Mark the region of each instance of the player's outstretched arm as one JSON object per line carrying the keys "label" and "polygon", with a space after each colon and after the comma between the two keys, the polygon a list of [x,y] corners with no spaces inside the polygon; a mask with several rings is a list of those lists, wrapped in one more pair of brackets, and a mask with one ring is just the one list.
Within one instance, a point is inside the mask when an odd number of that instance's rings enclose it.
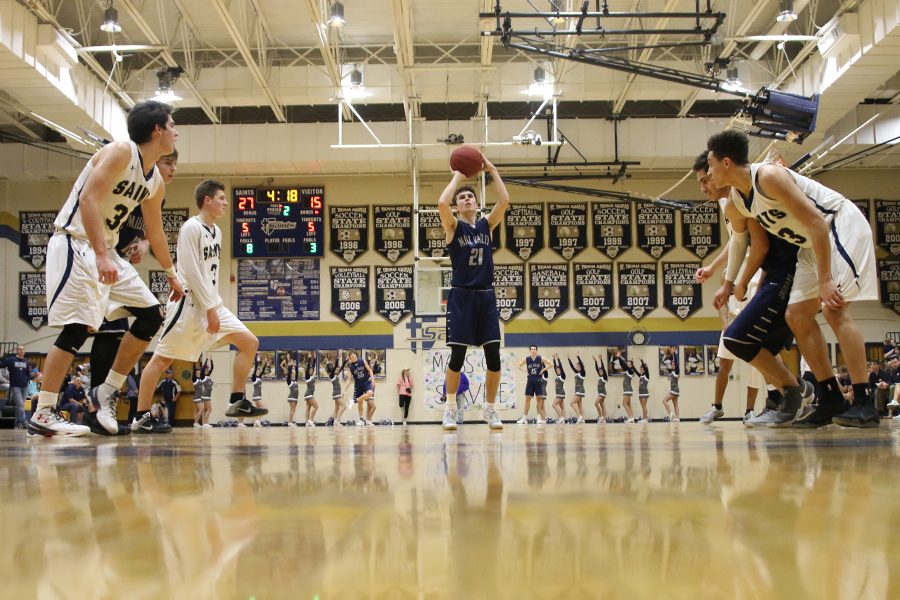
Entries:
{"label": "player's outstretched arm", "polygon": [[460,171],[453,171],[451,179],[439,197],[438,202],[438,209],[442,227],[445,232],[448,243],[454,236],[457,224],[457,220],[452,211],[452,206],[453,194],[460,186],[465,177]]}
{"label": "player's outstretched arm", "polygon": [[769,242],[768,235],[759,223],[754,220],[746,220],[751,239],[749,255],[747,259],[747,263],[739,276],[734,288],[734,294],[737,300],[742,301],[746,300],[746,291],[752,278],[761,267],[769,250]]}
{"label": "player's outstretched arm", "polygon": [[497,197],[497,201],[487,218],[489,226],[492,230],[503,221],[506,212],[509,206],[510,200],[507,189],[496,167],[486,158],[484,158],[484,171],[489,172],[493,181],[492,185]]}

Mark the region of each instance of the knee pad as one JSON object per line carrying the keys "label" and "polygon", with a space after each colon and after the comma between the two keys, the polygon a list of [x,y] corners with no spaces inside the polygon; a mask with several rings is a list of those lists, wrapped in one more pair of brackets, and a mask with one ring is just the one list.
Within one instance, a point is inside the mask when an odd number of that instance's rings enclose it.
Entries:
{"label": "knee pad", "polygon": [[149,342],[158,331],[162,324],[164,319],[164,308],[160,305],[150,307],[136,308],[129,307],[129,311],[135,315],[136,319],[129,329],[130,333],[137,338]]}
{"label": "knee pad", "polygon": [[462,369],[467,348],[466,346],[458,345],[451,345],[451,355],[448,367],[451,370],[455,372],[460,372]]}
{"label": "knee pad", "polygon": [[54,345],[64,351],[75,355],[89,336],[89,329],[87,325],[78,323],[65,325],[54,343]]}
{"label": "knee pad", "polygon": [[498,372],[501,370],[501,362],[499,349],[500,347],[500,342],[491,342],[483,346],[486,366],[487,371]]}
{"label": "knee pad", "polygon": [[757,356],[761,348],[758,343],[749,342],[726,337],[723,340],[724,345],[733,355],[746,362],[749,363]]}

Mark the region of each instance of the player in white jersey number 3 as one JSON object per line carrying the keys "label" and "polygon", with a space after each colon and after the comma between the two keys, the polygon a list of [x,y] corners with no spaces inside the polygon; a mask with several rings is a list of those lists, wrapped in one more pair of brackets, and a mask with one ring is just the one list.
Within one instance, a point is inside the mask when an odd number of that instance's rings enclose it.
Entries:
{"label": "player in white jersey number 3", "polygon": [[234,417],[252,417],[267,414],[267,409],[256,407],[245,397],[244,388],[258,349],[258,340],[234,314],[224,306],[218,288],[220,257],[222,246],[222,232],[215,222],[225,214],[228,206],[224,184],[207,178],[195,188],[195,200],[200,213],[190,218],[182,225],[179,233],[177,251],[177,272],[179,280],[185,284],[186,294],[177,301],[171,301],[167,304],[165,321],[158,345],[141,378],[137,413],[131,426],[133,433],[168,433],[170,428],[158,422],[149,412],[155,387],[160,377],[175,359],[194,362],[207,350],[228,344],[234,345],[238,349],[233,366],[232,389],[230,405],[225,414]]}
{"label": "player in white jersey number 3", "polygon": [[115,252],[120,229],[133,209],[140,206],[143,212],[146,235],[155,256],[166,273],[174,300],[184,293],[176,278],[162,224],[161,209],[165,186],[156,164],[160,157],[174,152],[177,133],[171,115],[173,108],[161,102],[145,101],[135,105],[128,114],[127,123],[130,141],[110,143],[90,159],[77,179],[68,199],[54,222],[55,231],[47,247],[46,280],[49,325],[63,328],[48,353],[44,368],[44,380],[37,407],[28,425],[29,433],[47,436],[76,436],[86,434],[90,428],[68,422],[55,409],[60,388],[74,356],[92,332],[97,330],[105,317],[118,318],[113,312],[122,307],[137,318],[123,338],[108,376],[90,396],[98,407],[97,420],[110,434],[118,434],[116,407],[120,388],[162,323],[163,315],[159,301],[142,280],[133,265]]}

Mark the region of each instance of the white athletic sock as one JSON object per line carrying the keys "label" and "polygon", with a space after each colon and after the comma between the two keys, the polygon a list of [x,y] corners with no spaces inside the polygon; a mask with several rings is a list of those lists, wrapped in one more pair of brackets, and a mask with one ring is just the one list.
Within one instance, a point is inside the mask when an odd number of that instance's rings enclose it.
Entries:
{"label": "white athletic sock", "polygon": [[447,408],[453,410],[457,410],[457,404],[456,393],[452,394],[448,393],[447,396]]}
{"label": "white athletic sock", "polygon": [[56,407],[59,394],[54,392],[46,391],[41,391],[38,396],[38,400],[37,409],[39,410],[45,408],[54,408]]}
{"label": "white athletic sock", "polygon": [[112,388],[112,390],[119,391],[124,384],[126,380],[127,374],[121,374],[114,371],[110,370],[106,379],[104,383]]}

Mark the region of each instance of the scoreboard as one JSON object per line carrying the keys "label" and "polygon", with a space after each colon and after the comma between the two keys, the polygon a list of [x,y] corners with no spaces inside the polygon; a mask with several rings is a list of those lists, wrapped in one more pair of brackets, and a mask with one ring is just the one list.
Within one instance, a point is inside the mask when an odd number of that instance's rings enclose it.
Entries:
{"label": "scoreboard", "polygon": [[233,222],[232,237],[234,258],[297,257],[322,257],[324,248],[324,187],[301,187],[297,186],[273,188],[234,188],[232,194]]}

